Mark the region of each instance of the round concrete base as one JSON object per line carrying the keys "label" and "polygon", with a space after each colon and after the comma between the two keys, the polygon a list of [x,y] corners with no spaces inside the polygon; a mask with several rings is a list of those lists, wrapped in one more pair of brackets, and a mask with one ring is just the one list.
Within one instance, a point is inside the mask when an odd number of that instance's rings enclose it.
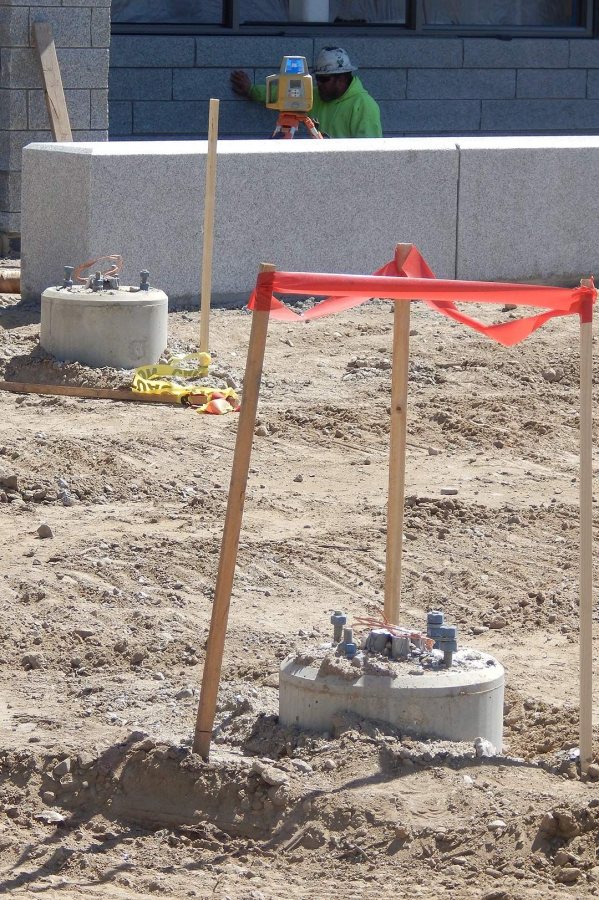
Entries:
{"label": "round concrete base", "polygon": [[498,752],[502,746],[504,678],[504,668],[492,657],[476,651],[459,651],[455,664],[449,669],[441,667],[419,672],[418,667],[406,663],[395,677],[385,674],[365,674],[359,666],[353,670],[344,661],[344,670],[337,674],[318,655],[311,661],[309,655],[287,657],[281,665],[279,685],[279,716],[281,724],[323,731],[331,730],[335,714],[346,712],[391,724],[402,732],[414,737],[466,741],[481,737],[491,742]]}
{"label": "round concrete base", "polygon": [[125,287],[118,290],[93,291],[75,287],[71,289],[49,288],[42,295],[40,345],[60,361],[75,361],[93,367],[106,366],[129,369],[157,362],[167,346],[168,300],[166,293],[156,289],[132,292]]}

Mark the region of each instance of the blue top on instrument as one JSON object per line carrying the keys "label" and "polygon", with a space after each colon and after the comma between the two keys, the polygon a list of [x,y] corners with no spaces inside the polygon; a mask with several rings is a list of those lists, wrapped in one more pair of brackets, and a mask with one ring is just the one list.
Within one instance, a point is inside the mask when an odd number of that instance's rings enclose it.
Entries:
{"label": "blue top on instrument", "polygon": [[289,57],[285,57],[284,68],[284,74],[304,74],[306,70],[306,63],[304,57],[295,57],[291,56]]}

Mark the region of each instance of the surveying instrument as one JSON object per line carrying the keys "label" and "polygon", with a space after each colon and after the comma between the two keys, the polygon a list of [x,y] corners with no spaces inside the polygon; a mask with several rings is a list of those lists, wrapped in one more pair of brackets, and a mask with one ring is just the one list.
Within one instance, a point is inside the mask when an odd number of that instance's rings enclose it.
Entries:
{"label": "surveying instrument", "polygon": [[315,123],[307,114],[313,104],[313,82],[308,70],[306,58],[298,56],[284,56],[278,74],[266,77],[266,107],[280,111],[272,138],[292,139],[299,129],[300,124],[304,125],[312,138],[319,139],[323,138]]}

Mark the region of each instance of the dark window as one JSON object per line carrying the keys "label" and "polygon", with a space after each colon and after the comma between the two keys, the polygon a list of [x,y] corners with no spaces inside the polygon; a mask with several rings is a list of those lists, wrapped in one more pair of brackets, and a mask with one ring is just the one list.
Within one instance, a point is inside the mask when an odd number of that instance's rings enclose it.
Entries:
{"label": "dark window", "polygon": [[202,2],[193,2],[193,0],[112,0],[111,7],[111,17],[113,23],[148,23],[171,24],[223,24],[223,0],[202,0]]}
{"label": "dark window", "polygon": [[292,32],[298,28],[317,30],[360,33],[365,29],[389,32],[410,30],[420,32],[506,35],[556,33],[577,36],[592,35],[593,0],[112,0],[112,20],[115,32],[134,31],[153,33],[190,31],[195,33],[236,32],[245,30],[249,33]]}
{"label": "dark window", "polygon": [[[406,0],[234,0],[232,7],[236,8],[240,24],[324,23],[375,24],[404,24],[406,17]],[[225,24],[227,4],[219,0],[208,0],[204,3],[191,0],[112,0],[112,22],[117,23],[209,24]]]}
{"label": "dark window", "polygon": [[240,24],[275,23],[352,24],[406,24],[406,0],[258,0],[239,0],[238,4]]}
{"label": "dark window", "polygon": [[580,24],[580,4],[574,0],[487,0],[483,3],[478,0],[423,0],[423,12],[424,24],[431,25],[457,26],[502,27],[572,27]]}

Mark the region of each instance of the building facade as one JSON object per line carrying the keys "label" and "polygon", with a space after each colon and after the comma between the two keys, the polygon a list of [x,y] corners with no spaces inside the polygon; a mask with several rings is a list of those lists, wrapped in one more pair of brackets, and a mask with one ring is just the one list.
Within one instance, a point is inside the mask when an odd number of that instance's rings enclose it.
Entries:
{"label": "building facade", "polygon": [[5,255],[18,252],[20,228],[21,180],[21,148],[34,141],[51,141],[52,137],[44,96],[40,58],[35,46],[32,27],[35,22],[49,22],[52,28],[73,137],[75,141],[100,141],[108,139],[108,70],[110,35],[110,0],[41,0],[26,2],[22,0],[0,0],[0,254]]}
{"label": "building facade", "polygon": [[303,55],[311,63],[320,48],[332,43],[346,48],[368,90],[380,104],[384,135],[594,134],[599,128],[599,42],[594,38],[599,24],[598,3],[587,0],[257,0],[211,0],[200,3],[178,0],[113,0],[110,78],[110,137],[114,139],[206,137],[209,97],[221,99],[219,132],[222,137],[269,137],[273,127],[273,113],[234,96],[229,86],[230,71],[243,67],[256,82],[277,71],[283,54]]}
{"label": "building facade", "polygon": [[220,98],[219,131],[220,138],[263,138],[272,135],[275,113],[234,95],[228,82],[232,69],[244,68],[256,83],[278,70],[283,54],[303,55],[312,63],[321,46],[341,45],[348,51],[367,89],[379,101],[384,136],[428,136],[594,134],[599,130],[599,0],[204,0],[50,0],[0,0],[0,253],[17,249],[20,227],[21,151],[28,142],[52,140],[44,104],[41,71],[32,36],[32,23],[39,19],[52,24],[74,141],[206,138],[209,99]]}

